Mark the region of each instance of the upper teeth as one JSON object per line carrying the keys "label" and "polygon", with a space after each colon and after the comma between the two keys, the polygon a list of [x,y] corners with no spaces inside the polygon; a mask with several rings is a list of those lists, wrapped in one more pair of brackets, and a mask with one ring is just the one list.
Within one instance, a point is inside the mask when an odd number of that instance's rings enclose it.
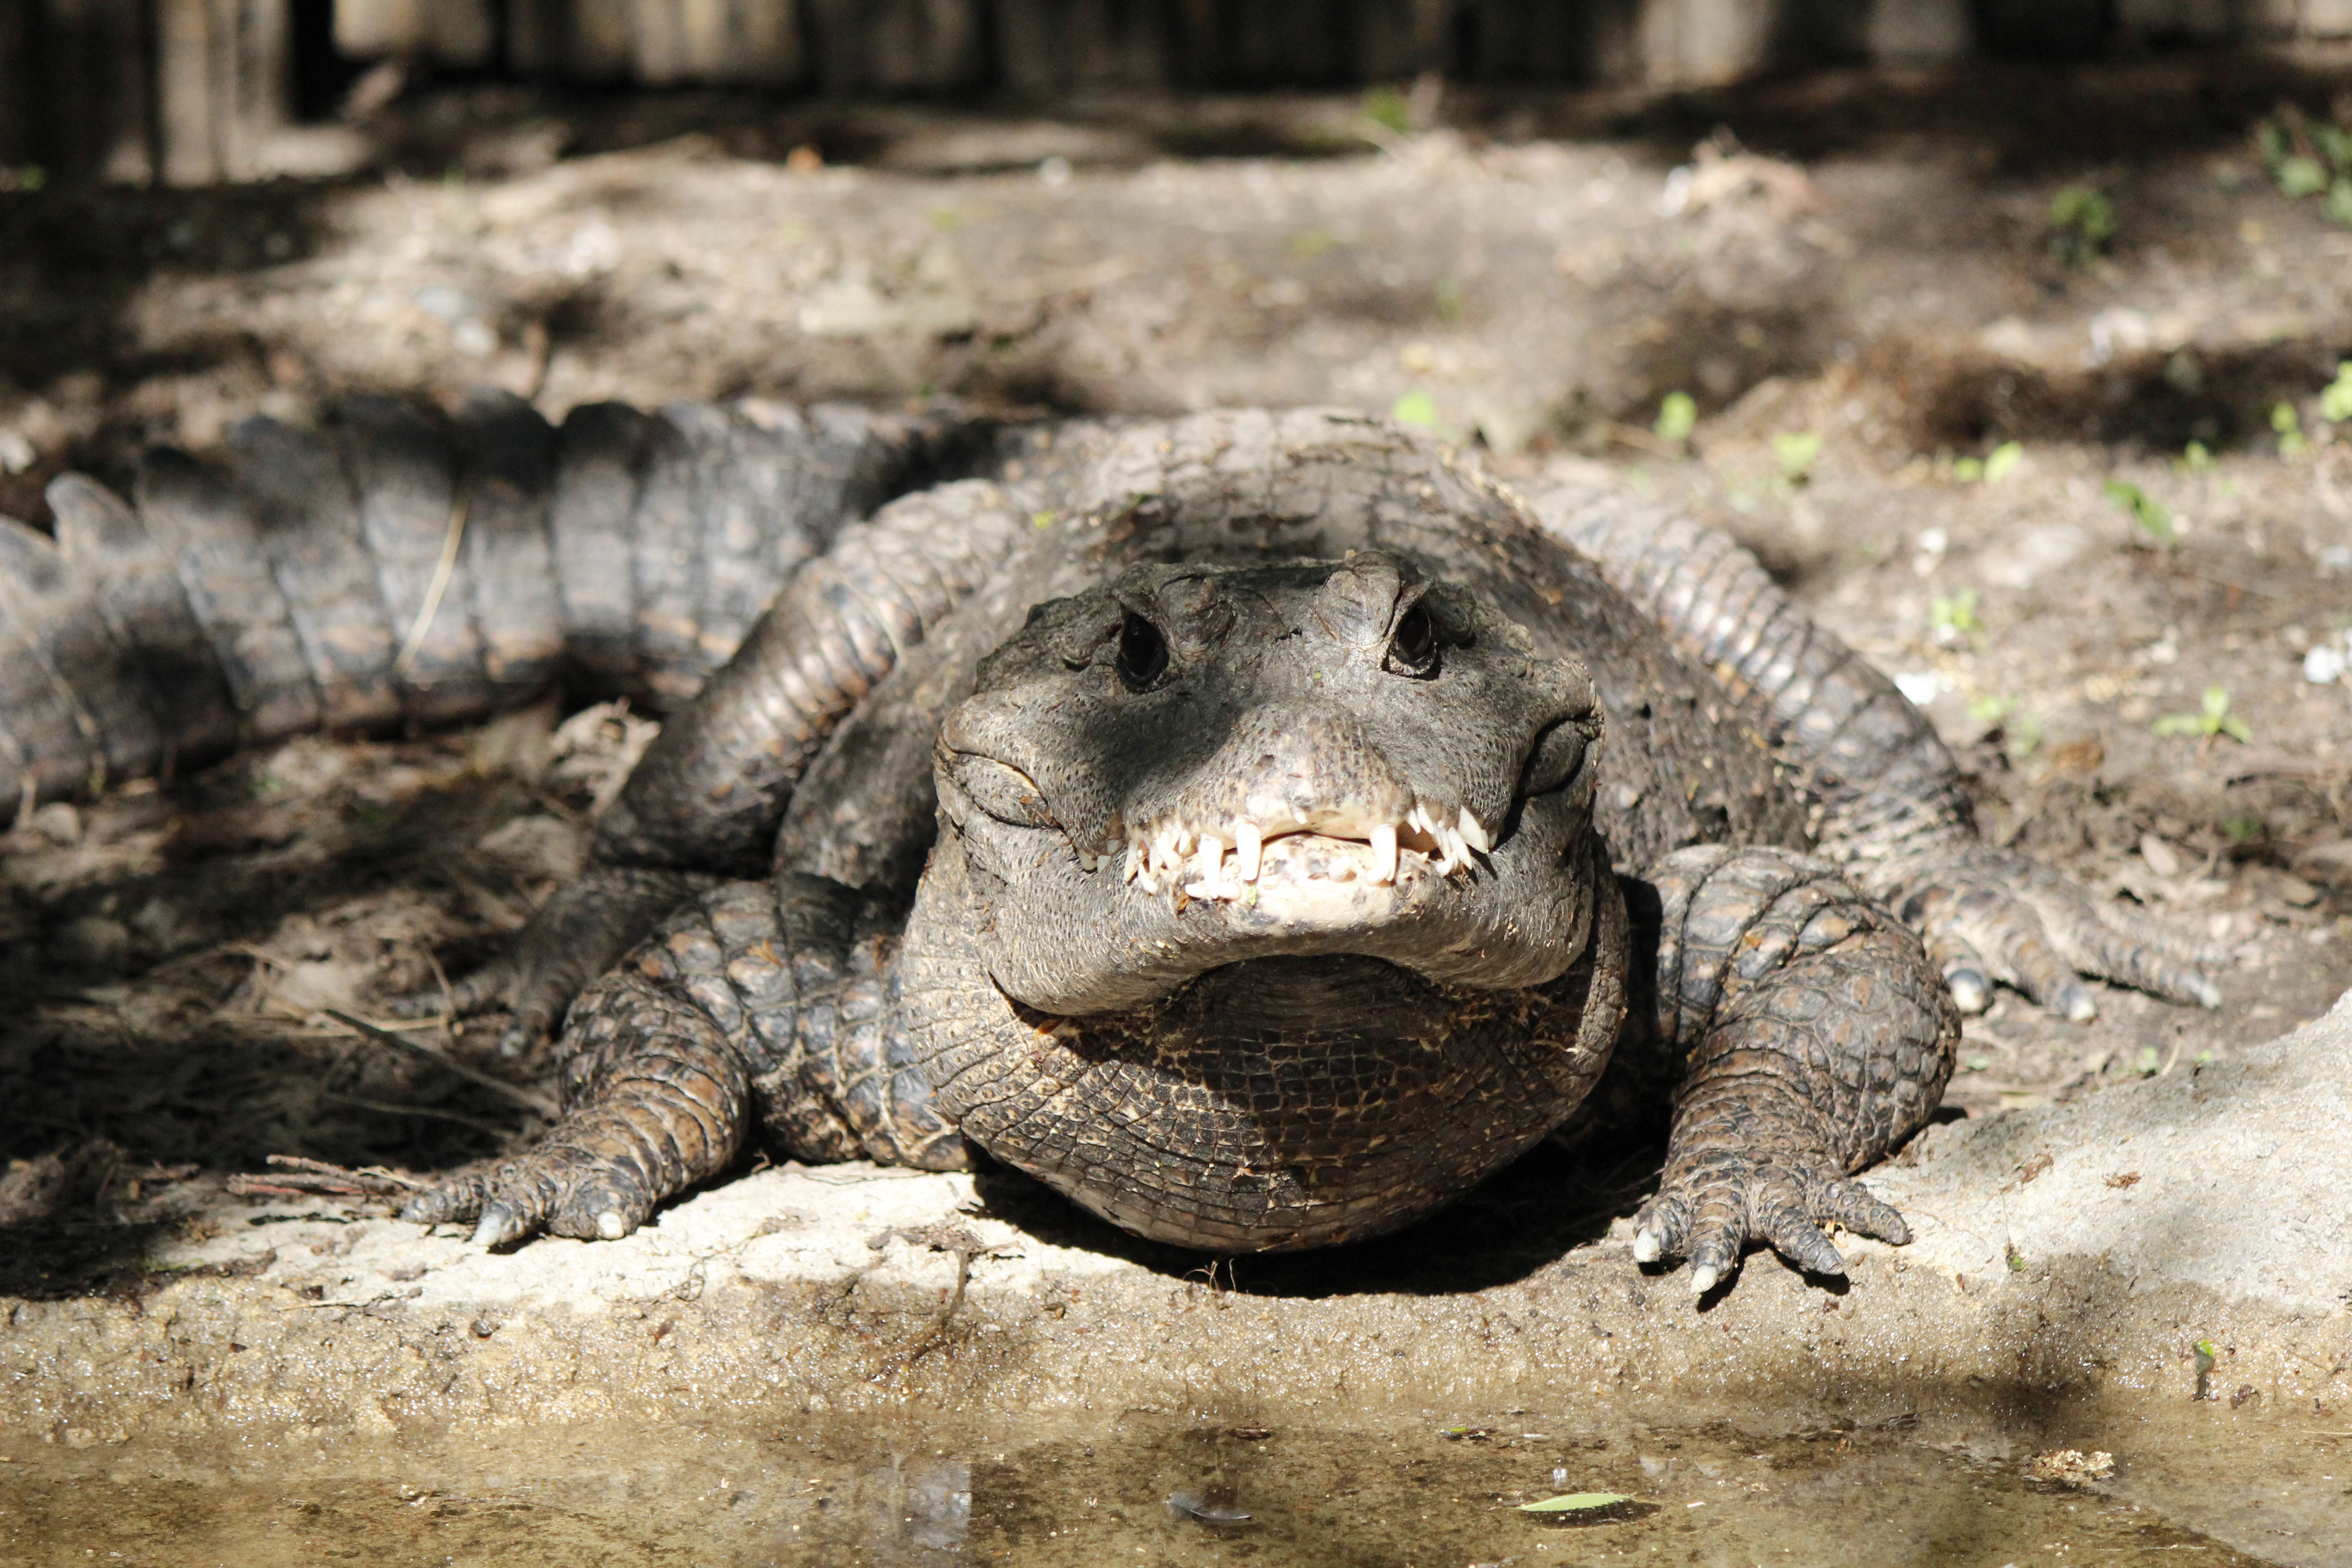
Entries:
{"label": "upper teeth", "polygon": [[[1188,898],[1239,900],[1261,876],[1267,838],[1303,831],[1342,839],[1356,837],[1355,824],[1339,821],[1255,821],[1240,819],[1202,830],[1172,820],[1129,831],[1123,876],[1150,895],[1178,886]],[[1361,827],[1362,840],[1370,849],[1370,881],[1392,885],[1399,878],[1402,852],[1408,847],[1430,859],[1440,876],[1462,869],[1493,848],[1493,836],[1469,807],[1448,808],[1432,800],[1416,803],[1402,823],[1381,820]],[[1359,872],[1354,858],[1334,858],[1324,875],[1334,880],[1353,880]],[[1225,858],[1229,844],[1234,857],[1229,867]]]}

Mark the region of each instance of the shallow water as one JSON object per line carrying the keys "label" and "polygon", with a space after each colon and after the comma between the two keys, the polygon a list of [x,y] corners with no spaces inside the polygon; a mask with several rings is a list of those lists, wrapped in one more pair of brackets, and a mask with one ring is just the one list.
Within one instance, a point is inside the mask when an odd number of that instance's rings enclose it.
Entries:
{"label": "shallow water", "polygon": [[[2225,1486],[2251,1469],[2265,1485],[2336,1490],[2325,1452],[2298,1445],[2305,1465],[2193,1443],[2160,1459],[2121,1446],[2113,1479],[2079,1490],[2028,1478],[2032,1449],[1898,1423],[1760,1436],[1730,1429],[1578,1428],[1524,1411],[1477,1424],[1403,1423],[1363,1429],[1206,1423],[1141,1411],[1042,1424],[941,1425],[906,1417],[794,1418],[799,1430],[562,1428],[485,1438],[321,1443],[313,1438],[72,1450],[16,1443],[0,1472],[0,1562],[28,1564],[233,1564],[239,1568],[320,1563],[782,1565],[1082,1564],[1422,1565],[1656,1563],[1838,1565],[2088,1563],[2228,1565],[2331,1561],[2329,1545],[2286,1517],[2255,1529],[2276,1542],[2252,1557],[2192,1530],[2149,1493],[2196,1501],[2179,1465]],[[1564,1492],[1629,1493],[1633,1500],[1587,1515],[1537,1516],[1516,1506]]]}

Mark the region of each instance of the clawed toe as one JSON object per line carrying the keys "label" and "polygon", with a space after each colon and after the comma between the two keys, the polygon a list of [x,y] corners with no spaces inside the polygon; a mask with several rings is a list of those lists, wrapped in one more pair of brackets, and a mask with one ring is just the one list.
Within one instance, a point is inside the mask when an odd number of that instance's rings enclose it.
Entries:
{"label": "clawed toe", "polygon": [[1823,1180],[1765,1165],[1742,1172],[1717,1171],[1697,1184],[1674,1182],[1637,1215],[1631,1250],[1636,1262],[1648,1265],[1681,1256],[1689,1261],[1688,1281],[1695,1295],[1706,1295],[1737,1271],[1742,1253],[1749,1244],[1768,1245],[1795,1267],[1818,1277],[1841,1277],[1846,1273],[1846,1260],[1822,1227],[1832,1225],[1898,1246],[1910,1240],[1909,1229],[1898,1212],[1849,1178]]}
{"label": "clawed toe", "polygon": [[546,1150],[488,1171],[462,1176],[418,1195],[403,1207],[401,1217],[420,1224],[473,1223],[472,1242],[488,1248],[509,1247],[541,1231],[582,1240],[616,1240],[634,1233],[650,1215],[653,1205],[632,1173],[617,1163],[599,1164],[575,1151]]}

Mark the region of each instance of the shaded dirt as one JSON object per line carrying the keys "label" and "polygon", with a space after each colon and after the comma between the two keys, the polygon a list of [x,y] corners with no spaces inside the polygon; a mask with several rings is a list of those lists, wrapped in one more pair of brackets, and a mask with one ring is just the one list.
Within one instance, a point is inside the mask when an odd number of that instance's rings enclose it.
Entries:
{"label": "shaded dirt", "polygon": [[[1462,103],[1433,129],[1397,133],[1340,100],[1061,110],[1032,118],[844,108],[782,117],[697,99],[595,106],[454,94],[401,106],[392,169],[354,182],[208,194],[0,196],[0,509],[41,521],[40,485],[68,465],[119,479],[142,441],[204,443],[256,407],[299,418],[341,390],[509,384],[554,415],[594,396],[956,397],[1003,410],[1122,413],[1314,401],[1395,412],[1470,442],[1506,479],[1564,474],[1672,497],[1753,545],[1813,611],[1916,691],[1972,771],[1987,826],[2116,897],[2126,917],[2186,924],[2232,952],[2222,1010],[2202,1015],[2110,991],[2097,1024],[2076,1028],[2008,997],[1969,1029],[1949,1103],[1977,1116],[2221,1057],[2315,1015],[2352,980],[2352,441],[2320,417],[2318,396],[2352,342],[2352,233],[2272,188],[2245,132],[2282,89],[2321,108],[2337,84],[2153,68],[1946,83],[1840,77],[1663,106],[1570,100]],[[134,1278],[142,1236],[270,1153],[426,1169],[511,1145],[533,1122],[498,1096],[328,1019],[477,962],[579,858],[592,815],[645,733],[639,720],[547,710],[460,736],[296,744],[179,783],[38,814],[0,839],[0,1141],[24,1222],[5,1251],[8,1291],[70,1293]],[[2116,232],[2070,258],[2052,203],[2072,186],[2101,193]],[[495,1059],[496,1019],[447,1042],[520,1081],[541,1064]],[[1696,400],[1691,435],[1656,424],[1670,393]],[[1594,1211],[1630,1208],[1640,1177],[1618,1172]]]}

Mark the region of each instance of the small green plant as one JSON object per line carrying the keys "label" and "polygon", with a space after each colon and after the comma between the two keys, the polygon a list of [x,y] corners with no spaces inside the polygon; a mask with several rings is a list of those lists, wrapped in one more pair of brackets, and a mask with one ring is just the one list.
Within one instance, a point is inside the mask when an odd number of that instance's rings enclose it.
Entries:
{"label": "small green plant", "polygon": [[2023,1272],[2027,1266],[2025,1258],[2013,1243],[2005,1245],[2005,1260],[2008,1269],[2012,1272]]}
{"label": "small green plant", "polygon": [[2251,730],[2244,721],[2230,713],[2231,700],[2225,687],[2215,685],[2207,687],[2198,713],[2176,712],[2160,716],[2153,722],[2153,732],[2160,737],[2198,735],[2208,744],[2223,734],[2242,743],[2251,742]]}
{"label": "small green plant", "polygon": [[1031,513],[1031,521],[1034,528],[1041,530],[1051,528],[1058,519],[1058,513],[1051,510],[1040,510]]}
{"label": "small green plant", "polygon": [[1809,481],[1812,467],[1822,451],[1822,438],[1818,433],[1811,431],[1777,433],[1772,437],[1771,443],[1781,478],[1790,485],[1802,485]]}
{"label": "small green plant", "polygon": [[2209,448],[2201,441],[2190,440],[2175,464],[2179,471],[2193,476],[2200,476],[2210,471],[2217,466]]}
{"label": "small green plant", "polygon": [[1978,591],[1963,587],[1951,595],[1936,595],[1930,608],[1931,638],[1939,646],[1952,647],[1972,642],[1984,627],[1978,613],[1980,601]]}
{"label": "small green plant", "polygon": [[2147,494],[2140,487],[2126,481],[2110,479],[2104,486],[2104,493],[2130,517],[2135,527],[2153,545],[2168,550],[2177,548],[2179,534],[2169,511],[2160,501]]}
{"label": "small green plant", "polygon": [[1962,483],[1999,483],[2012,471],[2023,456],[2023,447],[2019,442],[2010,441],[1998,446],[1983,458],[1963,457],[1953,460],[1951,471],[1954,479]]}
{"label": "small green plant", "polygon": [[1423,428],[1435,428],[1439,413],[1434,399],[1427,392],[1416,390],[1405,394],[1397,398],[1391,409],[1391,417],[1399,424]]}
{"label": "small green plant", "polygon": [[1449,326],[1460,322],[1463,310],[1463,297],[1459,280],[1450,273],[1437,279],[1433,291],[1433,307],[1440,321]]}
{"label": "small green plant", "polygon": [[2233,847],[2242,847],[2264,838],[2267,835],[2266,825],[2261,816],[2249,813],[2239,813],[2221,819],[2217,826]]}
{"label": "small green plant", "polygon": [[2290,200],[2318,198],[2328,218],[2337,223],[2352,226],[2352,128],[2332,120],[2312,120],[2293,105],[2283,106],[2274,116],[2257,123],[2254,137],[2257,151],[2279,192]]}
{"label": "small green plant", "polygon": [[2061,261],[2070,268],[2084,268],[2108,249],[2116,230],[2116,216],[2111,199],[2095,186],[2085,184],[2064,187],[2053,196],[2049,214],[2052,248]]}
{"label": "small green plant", "polygon": [[1664,441],[1677,444],[1686,441],[1695,430],[1696,420],[1696,402],[1686,394],[1677,391],[1666,395],[1662,401],[1654,427],[1654,434]]}
{"label": "small green plant", "polygon": [[1406,135],[1411,130],[1411,102],[1406,93],[1392,86],[1376,87],[1366,94],[1362,103],[1362,111],[1366,119],[1396,135]]}
{"label": "small green plant", "polygon": [[2333,423],[2352,422],[2352,360],[2340,361],[2335,380],[2323,390],[2320,396],[2320,410],[2323,417]]}
{"label": "small green plant", "polygon": [[1293,234],[1286,244],[1289,254],[1297,260],[1310,261],[1330,250],[1340,243],[1337,236],[1326,229],[1310,228]]}
{"label": "small green plant", "polygon": [[2303,431],[2299,416],[2292,404],[2282,401],[2273,405],[2270,415],[2270,426],[2277,437],[2279,453],[2284,457],[2300,456],[2308,449],[2308,441]]}

